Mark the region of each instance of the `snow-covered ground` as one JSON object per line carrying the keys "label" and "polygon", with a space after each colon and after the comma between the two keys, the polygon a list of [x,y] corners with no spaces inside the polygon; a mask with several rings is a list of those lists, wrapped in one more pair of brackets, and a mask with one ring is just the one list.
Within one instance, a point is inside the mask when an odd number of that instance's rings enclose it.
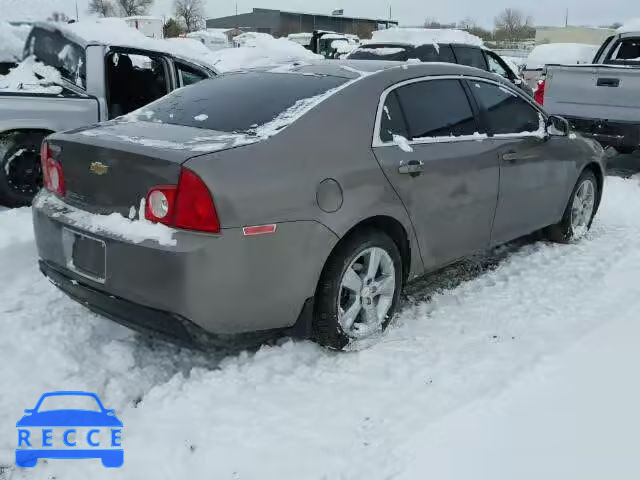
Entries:
{"label": "snow-covered ground", "polygon": [[[616,479],[640,479],[636,434],[640,425],[640,389],[635,369],[640,361],[638,311],[640,307],[640,181],[608,177],[603,204],[589,236],[578,244],[562,245],[522,240],[449,268],[409,286],[404,308],[379,344],[361,352],[331,353],[309,342],[286,340],[254,352],[224,351],[202,354],[145,339],[91,313],[63,296],[38,273],[28,209],[0,211],[0,452],[0,478],[69,478],[361,479]],[[34,469],[22,470],[13,466],[17,437],[15,423],[45,390],[93,390],[123,422],[124,466],[119,470],[104,469],[98,460],[41,460]]]}

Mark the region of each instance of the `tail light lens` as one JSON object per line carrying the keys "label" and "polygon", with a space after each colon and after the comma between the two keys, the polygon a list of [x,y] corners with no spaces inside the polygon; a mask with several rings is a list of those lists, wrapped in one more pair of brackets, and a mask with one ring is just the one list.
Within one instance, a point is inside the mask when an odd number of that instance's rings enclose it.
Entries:
{"label": "tail light lens", "polygon": [[48,143],[46,141],[42,143],[41,152],[41,161],[44,187],[48,190],[60,196],[64,196],[66,191],[65,186],[65,181],[63,169],[61,163],[53,158],[51,149]]}
{"label": "tail light lens", "polygon": [[543,79],[538,82],[535,92],[534,90],[534,99],[538,104],[543,105],[544,103],[544,97],[545,93],[546,81],[547,80]]}
{"label": "tail light lens", "polygon": [[145,218],[151,221],[165,224],[177,228],[214,233],[220,233],[220,224],[211,194],[201,178],[189,169],[183,167],[180,174],[178,185],[158,186],[152,188],[147,195],[145,209]]}

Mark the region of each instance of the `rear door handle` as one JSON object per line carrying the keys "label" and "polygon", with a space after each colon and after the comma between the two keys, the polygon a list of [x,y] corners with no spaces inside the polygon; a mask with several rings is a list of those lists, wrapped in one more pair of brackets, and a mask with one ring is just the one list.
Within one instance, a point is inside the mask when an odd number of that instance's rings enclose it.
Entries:
{"label": "rear door handle", "polygon": [[397,171],[401,174],[408,174],[414,177],[419,175],[423,172],[424,162],[420,160],[420,161],[416,160],[412,160],[405,164],[401,163]]}
{"label": "rear door handle", "polygon": [[598,78],[597,81],[597,86],[612,87],[619,87],[620,80],[617,78]]}

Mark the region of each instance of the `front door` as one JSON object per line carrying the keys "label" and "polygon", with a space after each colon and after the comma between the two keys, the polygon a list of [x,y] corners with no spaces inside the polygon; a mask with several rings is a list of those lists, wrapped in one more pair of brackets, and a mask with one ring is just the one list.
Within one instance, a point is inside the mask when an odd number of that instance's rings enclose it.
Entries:
{"label": "front door", "polygon": [[500,161],[500,192],[492,236],[492,244],[502,243],[533,232],[558,221],[566,200],[566,188],[571,160],[571,156],[561,156],[564,149],[561,144],[567,141],[566,137],[551,137],[547,135],[544,117],[536,108],[514,91],[501,85],[478,80],[468,80],[469,86],[478,103],[492,136],[490,140]]}
{"label": "front door", "polygon": [[379,138],[374,141],[374,152],[386,175],[400,196],[413,222],[425,267],[433,269],[488,246],[498,193],[499,169],[497,158],[491,144],[479,134],[479,127],[462,84],[458,79],[423,79],[398,86],[387,95],[381,114]]}

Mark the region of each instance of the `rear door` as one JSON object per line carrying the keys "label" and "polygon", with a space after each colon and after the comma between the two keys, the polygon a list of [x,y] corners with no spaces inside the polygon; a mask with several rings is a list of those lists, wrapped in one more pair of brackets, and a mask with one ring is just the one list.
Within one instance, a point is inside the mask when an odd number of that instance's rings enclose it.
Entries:
{"label": "rear door", "polygon": [[514,90],[488,80],[468,80],[469,87],[482,111],[482,116],[491,135],[489,142],[493,144],[500,163],[500,192],[491,240],[495,244],[505,242],[529,233],[558,221],[562,206],[566,199],[566,188],[571,157],[566,150],[567,137],[550,137],[546,135],[544,117],[537,108]]}
{"label": "rear door", "polygon": [[385,173],[404,203],[412,220],[419,242],[421,252],[426,268],[432,269],[488,246],[498,193],[499,169],[497,158],[490,145],[477,134],[480,128],[462,83],[454,78],[426,78],[400,83],[383,94],[383,104],[378,113],[378,124],[374,138],[374,152]]}

